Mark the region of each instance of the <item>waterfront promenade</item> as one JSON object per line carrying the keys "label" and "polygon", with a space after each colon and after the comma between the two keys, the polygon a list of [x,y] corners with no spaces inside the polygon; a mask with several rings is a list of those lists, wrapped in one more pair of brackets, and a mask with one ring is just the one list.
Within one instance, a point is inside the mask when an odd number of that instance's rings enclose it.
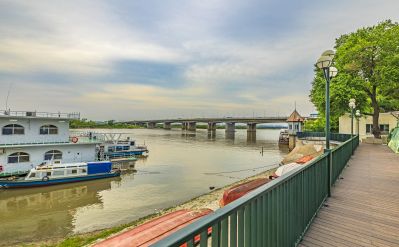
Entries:
{"label": "waterfront promenade", "polygon": [[361,144],[354,155],[348,163],[348,167],[343,172],[333,188],[331,197],[325,202],[325,206],[320,211],[299,245],[308,247],[319,246],[399,246],[399,155],[393,153],[387,146],[367,144]]}

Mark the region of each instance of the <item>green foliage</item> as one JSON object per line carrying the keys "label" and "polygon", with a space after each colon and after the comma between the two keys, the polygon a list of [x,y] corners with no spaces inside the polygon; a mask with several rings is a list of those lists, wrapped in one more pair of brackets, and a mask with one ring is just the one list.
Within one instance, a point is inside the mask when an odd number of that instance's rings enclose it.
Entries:
{"label": "green foliage", "polygon": [[[370,113],[378,116],[380,111],[399,110],[399,25],[388,20],[371,27],[362,28],[352,33],[343,35],[336,40],[336,55],[334,59],[334,65],[338,70],[338,76],[332,79],[330,87],[330,92],[331,114],[332,126],[337,126],[339,117],[350,110],[348,104],[350,98],[356,99],[357,109],[364,113]],[[312,83],[310,98],[320,113],[325,113],[325,81],[321,70],[316,70],[314,79]]]}
{"label": "green foliage", "polygon": [[325,128],[325,118],[319,118],[315,119],[309,119],[304,122],[304,131],[315,132],[324,132]]}
{"label": "green foliage", "polygon": [[113,120],[106,121],[102,122],[97,122],[90,120],[85,119],[81,119],[83,120],[71,120],[70,123],[70,128],[73,129],[95,128],[112,129],[131,129],[140,128],[139,126],[123,123],[117,123]]}

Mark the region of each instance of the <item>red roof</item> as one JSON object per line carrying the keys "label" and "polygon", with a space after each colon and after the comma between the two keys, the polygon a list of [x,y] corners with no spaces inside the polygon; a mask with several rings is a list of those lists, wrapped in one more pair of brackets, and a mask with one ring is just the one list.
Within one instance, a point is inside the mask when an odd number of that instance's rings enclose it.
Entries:
{"label": "red roof", "polygon": [[287,122],[303,122],[304,120],[304,118],[295,110],[294,110],[287,120]]}

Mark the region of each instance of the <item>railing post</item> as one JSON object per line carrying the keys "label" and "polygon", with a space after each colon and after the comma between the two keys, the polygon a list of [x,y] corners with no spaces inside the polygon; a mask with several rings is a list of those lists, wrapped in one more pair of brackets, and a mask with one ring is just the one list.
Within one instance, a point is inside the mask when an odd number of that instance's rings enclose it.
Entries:
{"label": "railing post", "polygon": [[325,149],[324,152],[327,153],[327,157],[328,169],[327,171],[328,175],[328,187],[327,189],[328,193],[328,197],[331,197],[331,193],[332,177],[332,156],[331,149]]}

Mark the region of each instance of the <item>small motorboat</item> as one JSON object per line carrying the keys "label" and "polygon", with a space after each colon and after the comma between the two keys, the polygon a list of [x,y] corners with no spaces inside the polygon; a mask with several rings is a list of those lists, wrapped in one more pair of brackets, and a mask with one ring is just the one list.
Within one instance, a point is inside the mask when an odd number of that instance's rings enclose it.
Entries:
{"label": "small motorboat", "polygon": [[226,206],[226,205],[243,196],[253,190],[267,183],[272,180],[265,178],[257,178],[259,179],[252,180],[232,187],[232,188],[225,190],[223,196],[219,202],[220,207]]}
{"label": "small motorboat", "polygon": [[12,177],[5,180],[0,180],[0,188],[27,188],[32,187],[45,186],[68,183],[85,181],[90,180],[120,176],[120,170],[112,170],[112,162],[106,161],[100,161],[98,162],[83,162],[79,163],[57,164],[44,163],[36,167],[31,169],[29,173],[24,177]]}
{"label": "small motorboat", "polygon": [[[94,247],[106,247],[110,246],[117,247],[142,247],[149,246],[166,237],[200,218],[213,212],[211,209],[204,209],[197,211],[183,209],[162,216],[154,219],[148,222],[126,231],[100,242],[95,244]],[[199,242],[201,236],[196,236],[194,241]],[[209,235],[211,228],[207,230]]]}

